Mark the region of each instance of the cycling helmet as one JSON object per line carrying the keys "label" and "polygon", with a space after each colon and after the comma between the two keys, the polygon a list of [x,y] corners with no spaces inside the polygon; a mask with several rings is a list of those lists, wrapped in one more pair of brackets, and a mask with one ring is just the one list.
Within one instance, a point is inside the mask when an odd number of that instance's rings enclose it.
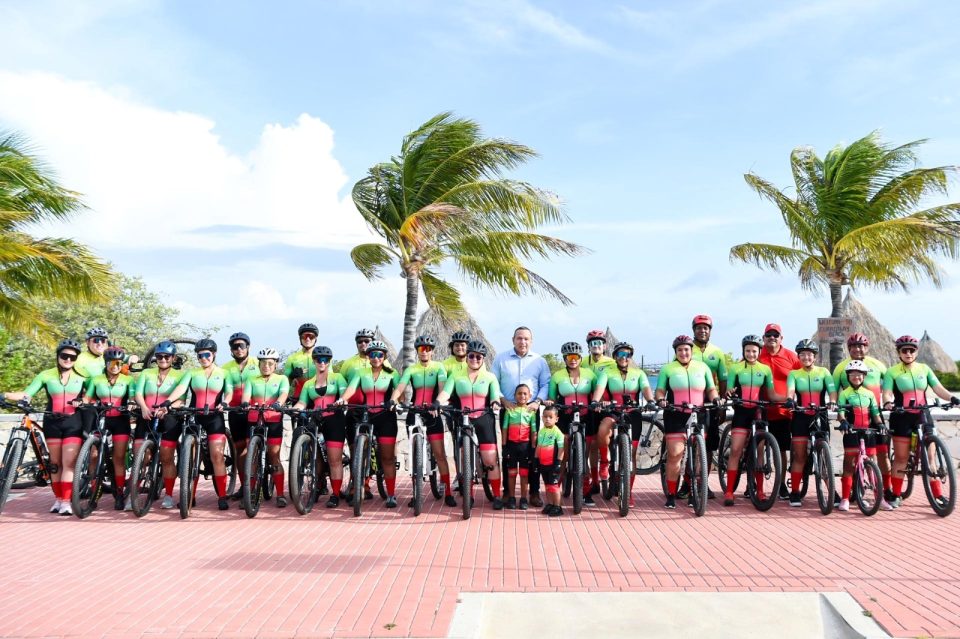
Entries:
{"label": "cycling helmet", "polygon": [[451,347],[458,342],[469,343],[471,340],[471,336],[469,333],[462,331],[457,331],[451,335],[450,340],[448,346]]}
{"label": "cycling helmet", "polygon": [[364,328],[357,331],[355,337],[355,341],[358,341],[362,339],[367,339],[372,340],[375,338],[375,334],[372,330]]}
{"label": "cycling helmet", "polygon": [[628,342],[624,341],[620,341],[614,345],[613,352],[616,353],[621,350],[629,350],[632,356],[635,351],[633,345]]}
{"label": "cycling helmet", "polygon": [[751,344],[757,346],[758,348],[762,347],[763,339],[759,336],[754,334],[750,334],[743,337],[741,342],[741,346],[744,347]]}
{"label": "cycling helmet", "polygon": [[105,362],[115,361],[117,360],[122,361],[126,358],[126,354],[123,348],[119,347],[112,347],[107,348],[104,353],[103,356]]}
{"label": "cycling helmet", "polygon": [[161,354],[167,354],[173,356],[177,355],[177,348],[175,343],[168,340],[164,340],[157,344],[154,350],[154,355]]}
{"label": "cycling helmet", "polygon": [[197,341],[193,350],[198,353],[201,351],[208,350],[215,353],[217,352],[217,345],[215,341],[209,338],[204,338]]}
{"label": "cycling helmet", "polygon": [[228,343],[232,344],[236,341],[243,341],[249,346],[251,342],[250,338],[246,333],[240,332],[236,332],[229,337]]}
{"label": "cycling helmet", "polygon": [[870,342],[867,336],[861,333],[853,333],[848,337],[847,342],[847,346],[858,345],[869,346]]}
{"label": "cycling helmet", "polygon": [[473,340],[468,343],[468,353],[477,353],[486,356],[487,354],[487,347],[482,341],[478,340]]}
{"label": "cycling helmet", "polygon": [[562,345],[561,350],[561,354],[565,356],[571,354],[582,355],[582,348],[580,343],[574,342],[567,342]]}
{"label": "cycling helmet", "polygon": [[108,338],[108,334],[106,330],[100,327],[96,327],[89,329],[86,333],[86,340],[96,337]]}
{"label": "cycling helmet", "polygon": [[332,349],[327,346],[316,346],[312,351],[312,356],[314,360],[315,360],[321,357],[327,357],[332,359],[333,355]]}
{"label": "cycling helmet", "polygon": [[416,349],[422,346],[427,346],[431,348],[436,348],[436,341],[433,337],[426,335],[421,335],[416,338],[414,345]]}
{"label": "cycling helmet", "polygon": [[59,342],[56,350],[56,354],[59,355],[62,351],[70,349],[75,350],[78,355],[82,352],[82,345],[78,341],[71,339],[67,338]]}
{"label": "cycling helmet", "polygon": [[319,331],[317,326],[312,323],[303,323],[298,329],[298,336],[301,336],[305,333],[309,332],[315,335],[319,335]]}
{"label": "cycling helmet", "polygon": [[275,360],[279,360],[279,353],[276,348],[267,347],[260,350],[257,356],[259,360],[271,359],[277,361]]}
{"label": "cycling helmet", "polygon": [[364,353],[368,354],[375,351],[380,351],[386,354],[388,350],[387,346],[383,341],[377,340],[373,340],[367,346]]}
{"label": "cycling helmet", "polygon": [[898,351],[903,347],[908,347],[919,348],[919,340],[912,336],[908,335],[904,335],[896,339],[895,346]]}
{"label": "cycling helmet", "polygon": [[815,354],[819,353],[819,348],[816,342],[808,339],[802,339],[796,346],[794,350],[799,354],[802,351],[809,351]]}
{"label": "cycling helmet", "polygon": [[712,318],[708,315],[701,314],[695,316],[692,321],[692,328],[699,324],[704,324],[711,328],[713,327]]}
{"label": "cycling helmet", "polygon": [[685,345],[692,346],[695,344],[691,336],[685,335],[679,335],[673,340],[672,347],[675,351],[678,346]]}
{"label": "cycling helmet", "polygon": [[588,343],[592,340],[598,339],[602,340],[606,343],[606,338],[605,331],[599,329],[595,329],[588,332],[586,336],[586,340]]}
{"label": "cycling helmet", "polygon": [[846,365],[845,369],[845,373],[856,372],[860,372],[866,375],[870,370],[868,366],[863,361],[859,360],[852,360]]}

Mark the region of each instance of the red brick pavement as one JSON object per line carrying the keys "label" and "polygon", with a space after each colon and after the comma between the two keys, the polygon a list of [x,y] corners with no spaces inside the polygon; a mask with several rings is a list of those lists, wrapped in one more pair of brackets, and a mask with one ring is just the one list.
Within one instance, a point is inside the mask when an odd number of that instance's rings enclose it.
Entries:
{"label": "red brick pavement", "polygon": [[[405,507],[387,511],[377,499],[362,518],[354,519],[346,508],[317,510],[305,517],[267,505],[253,522],[238,509],[218,513],[209,485],[201,487],[198,508],[189,520],[181,521],[176,511],[155,511],[143,519],[110,510],[98,511],[85,521],[47,514],[51,493],[38,489],[8,504],[0,520],[0,541],[6,585],[0,598],[0,636],[184,637],[290,637],[443,636],[447,632],[460,591],[848,591],[893,636],[960,636],[960,514],[943,520],[934,516],[920,493],[898,510],[866,518],[855,512],[821,516],[809,499],[800,511],[779,503],[770,513],[759,513],[742,500],[731,510],[711,501],[706,517],[697,519],[685,507],[664,511],[657,477],[637,481],[638,508],[622,519],[603,501],[579,517],[546,518],[534,510],[493,512],[486,503],[469,521],[428,497],[428,510],[416,520]],[[399,500],[406,503],[409,483],[401,479]]]}

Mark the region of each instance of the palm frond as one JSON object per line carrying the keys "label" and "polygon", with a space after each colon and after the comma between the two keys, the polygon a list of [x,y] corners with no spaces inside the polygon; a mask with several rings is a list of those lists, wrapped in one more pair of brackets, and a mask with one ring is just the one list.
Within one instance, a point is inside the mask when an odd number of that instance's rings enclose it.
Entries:
{"label": "palm frond", "polygon": [[553,194],[522,182],[504,179],[475,181],[458,185],[439,197],[438,201],[450,202],[458,205],[465,209],[482,213],[485,224],[490,230],[528,230],[546,224],[562,224],[569,221],[558,198]]}
{"label": "palm frond", "polygon": [[838,241],[835,246],[836,252],[858,257],[863,256],[886,255],[891,257],[899,255],[908,255],[913,257],[932,253],[944,255],[956,259],[960,254],[960,222],[955,221],[960,210],[960,204],[952,204],[890,220],[886,220],[854,229]]}
{"label": "palm frond", "polygon": [[454,254],[452,257],[457,264],[461,273],[477,287],[489,288],[496,293],[519,295],[526,293],[544,297],[551,297],[558,300],[565,305],[572,305],[573,301],[565,295],[554,285],[538,274],[523,266],[521,261],[511,256],[505,256],[499,259],[465,254]]}
{"label": "palm frond", "polygon": [[[811,214],[811,208],[805,204],[803,199],[792,200],[788,198],[772,184],[753,173],[743,175],[749,186],[763,198],[773,203],[779,210],[795,247],[802,247],[812,251],[822,247],[823,231],[815,226],[817,217]],[[806,193],[807,188],[798,183],[798,191]]]}
{"label": "palm frond", "polygon": [[549,236],[533,233],[517,231],[501,231],[472,234],[458,239],[447,246],[449,253],[463,253],[476,256],[489,256],[495,259],[510,257],[514,258],[521,257],[525,259],[538,258],[548,258],[557,254],[572,257],[581,256],[591,251],[585,247]]}
{"label": "palm frond", "polygon": [[876,215],[879,219],[890,219],[899,215],[908,214],[916,208],[928,196],[932,194],[946,194],[948,190],[948,172],[956,171],[956,167],[948,166],[929,168],[918,168],[896,176],[886,182],[868,202],[868,206],[875,211]]}
{"label": "palm frond", "polygon": [[380,244],[366,243],[354,247],[350,252],[351,259],[358,270],[369,280],[377,280],[383,277],[383,268],[401,258],[396,252],[390,248]]}
{"label": "palm frond", "polygon": [[33,223],[51,220],[63,221],[86,208],[78,193],[64,188],[56,180],[51,169],[33,155],[30,146],[22,136],[9,132],[0,132],[0,210],[28,212],[29,216],[23,223]]}
{"label": "palm frond", "polygon": [[460,295],[456,288],[436,275],[433,271],[425,269],[419,273],[421,286],[428,305],[437,315],[446,327],[456,326],[468,316],[466,310],[463,306]]}
{"label": "palm frond", "polygon": [[762,268],[769,268],[776,271],[786,268],[799,268],[811,254],[799,249],[778,245],[761,243],[746,243],[733,246],[730,250],[730,262],[742,262],[752,264]]}

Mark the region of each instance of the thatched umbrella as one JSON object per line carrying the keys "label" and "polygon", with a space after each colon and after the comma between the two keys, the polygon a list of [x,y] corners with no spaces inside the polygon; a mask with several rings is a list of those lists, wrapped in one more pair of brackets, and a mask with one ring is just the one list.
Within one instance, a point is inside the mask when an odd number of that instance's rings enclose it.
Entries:
{"label": "thatched umbrella", "polygon": [[[894,344],[895,338],[892,333],[877,320],[871,312],[848,291],[841,307],[841,317],[853,319],[852,332],[864,333],[870,340],[869,355],[889,366],[899,361]],[[830,346],[829,342],[820,341],[815,333],[812,339],[817,341],[820,348],[820,360],[825,366],[829,359]]]}
{"label": "thatched umbrella", "polygon": [[924,363],[937,372],[945,372],[955,374],[959,371],[956,363],[937,342],[932,339],[925,330],[921,339],[917,355],[917,361]]}
{"label": "thatched umbrella", "polygon": [[468,313],[466,319],[459,326],[452,328],[445,326],[436,313],[429,307],[421,316],[416,327],[416,335],[426,335],[434,337],[437,342],[437,347],[435,357],[442,360],[450,355],[448,347],[451,335],[455,332],[462,331],[469,333],[474,340],[480,340],[487,346],[488,352],[487,360],[491,362],[496,355],[496,350],[473,318]]}
{"label": "thatched umbrella", "polygon": [[398,370],[402,370],[402,362],[397,350],[392,343],[382,332],[377,325],[374,330],[375,339],[383,342],[387,347],[387,360]]}

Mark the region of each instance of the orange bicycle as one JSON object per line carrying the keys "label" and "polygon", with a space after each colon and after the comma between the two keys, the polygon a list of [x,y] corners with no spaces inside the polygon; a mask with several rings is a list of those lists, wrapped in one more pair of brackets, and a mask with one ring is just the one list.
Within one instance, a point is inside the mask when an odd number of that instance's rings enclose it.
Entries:
{"label": "orange bicycle", "polygon": [[[0,470],[0,513],[6,503],[9,492],[12,488],[20,489],[37,486],[42,487],[49,484],[52,474],[58,470],[50,460],[50,454],[40,425],[31,418],[31,413],[37,412],[29,403],[21,402],[14,404],[0,401],[0,408],[15,410],[23,415],[17,427],[13,428],[4,451],[2,466]],[[25,461],[28,442],[34,452],[34,458]]]}

